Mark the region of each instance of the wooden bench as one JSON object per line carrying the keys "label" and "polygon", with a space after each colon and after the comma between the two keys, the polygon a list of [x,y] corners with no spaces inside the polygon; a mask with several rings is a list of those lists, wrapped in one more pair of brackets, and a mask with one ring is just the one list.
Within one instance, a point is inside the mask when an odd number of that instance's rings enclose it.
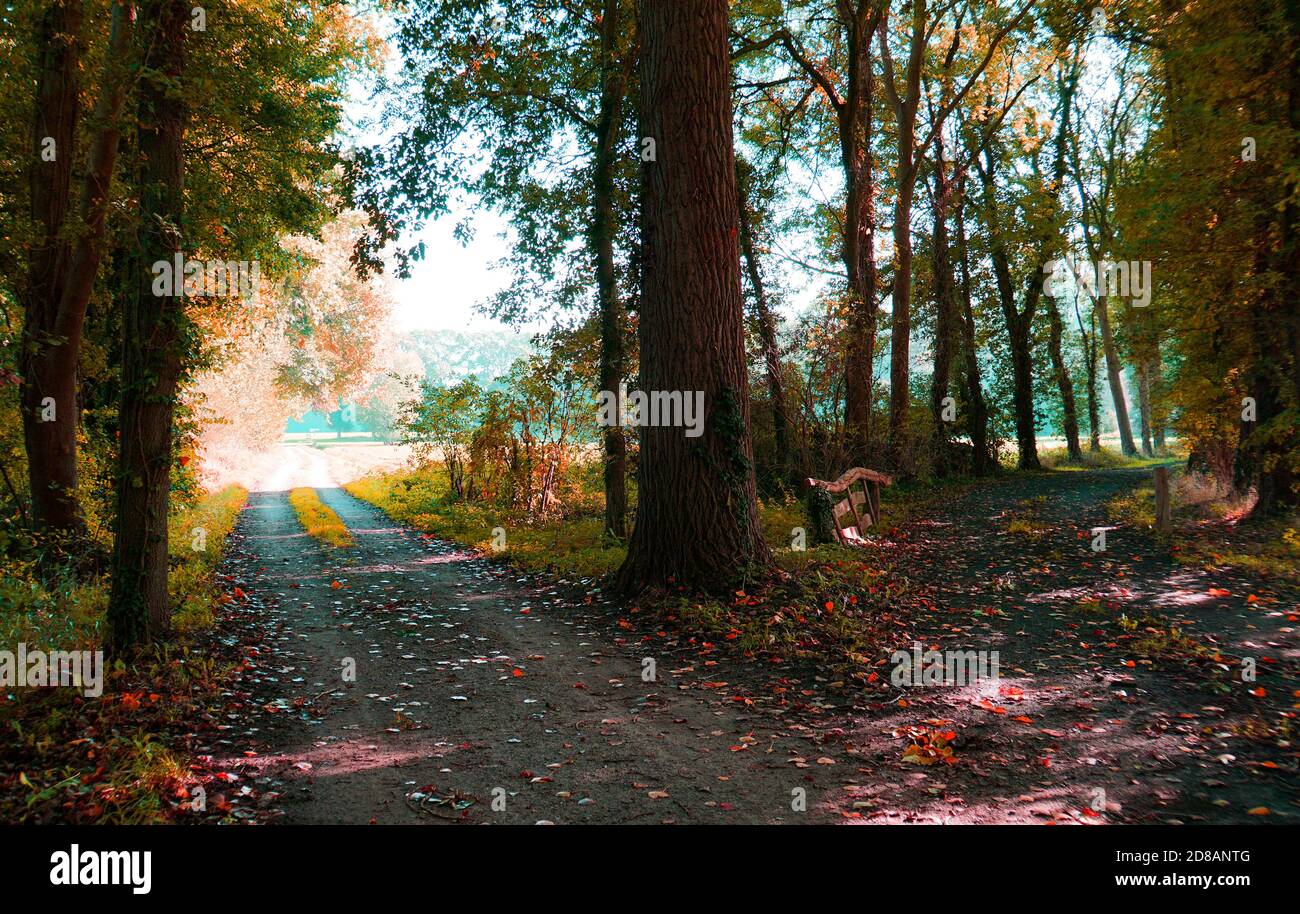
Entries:
{"label": "wooden bench", "polygon": [[[836,540],[843,545],[865,545],[864,531],[880,519],[880,485],[892,485],[892,478],[879,472],[855,466],[847,471],[833,482],[811,478],[805,480],[811,495],[825,493],[824,497],[830,504],[830,526]],[[816,529],[816,513],[811,511]],[[850,518],[851,522],[845,525],[842,520]]]}

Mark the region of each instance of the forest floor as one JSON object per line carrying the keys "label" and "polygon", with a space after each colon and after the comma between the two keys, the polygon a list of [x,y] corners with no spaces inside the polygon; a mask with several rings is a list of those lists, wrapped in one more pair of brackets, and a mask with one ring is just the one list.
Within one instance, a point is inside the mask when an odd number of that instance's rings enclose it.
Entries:
{"label": "forest floor", "polygon": [[[607,600],[592,582],[532,576],[404,527],[320,477],[308,480],[353,533],[353,548],[330,548],[305,536],[283,490],[254,492],[233,535],[225,572],[245,628],[261,631],[229,696],[230,727],[205,747],[202,761],[229,789],[216,802],[238,804],[262,819],[298,823],[504,822],[508,823],[807,822],[1292,822],[1300,813],[1290,712],[1297,690],[1296,592],[1284,586],[1174,563],[1160,540],[1135,528],[1110,528],[1106,552],[1092,552],[1090,529],[1107,525],[1106,502],[1147,479],[1144,471],[1106,470],[1014,475],[978,488],[889,536],[894,568],[909,577],[902,600],[917,638],[944,648],[999,651],[1000,680],[959,687],[906,688],[885,701],[860,696],[807,664],[710,653]],[[922,765],[903,760],[908,746],[936,735],[949,739],[950,763]],[[1241,657],[1257,658],[1258,682],[1241,682]]]}

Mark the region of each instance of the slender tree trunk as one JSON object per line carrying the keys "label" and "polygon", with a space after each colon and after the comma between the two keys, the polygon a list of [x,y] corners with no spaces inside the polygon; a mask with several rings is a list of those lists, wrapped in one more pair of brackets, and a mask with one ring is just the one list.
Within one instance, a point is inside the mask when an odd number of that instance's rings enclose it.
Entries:
{"label": "slender tree trunk", "polygon": [[[902,465],[908,455],[908,411],[910,404],[910,359],[911,277],[913,257],[910,224],[914,186],[913,168],[903,165],[901,158],[898,170],[899,184],[894,223],[895,269],[892,291],[890,374],[890,448],[894,464],[899,471],[911,469]],[[909,129],[907,142],[899,139],[899,154],[912,155],[912,139]]]}
{"label": "slender tree trunk", "polygon": [[[911,0],[912,20],[908,55],[901,94],[895,87],[894,72],[886,72],[886,89],[895,112],[896,128],[896,202],[894,215],[893,236],[895,250],[893,283],[891,297],[890,448],[894,464],[901,472],[911,469],[901,465],[909,459],[908,412],[910,405],[910,348],[912,275],[913,253],[910,224],[918,169],[915,131],[921,92],[921,77],[926,45],[928,13],[926,0]],[[886,2],[886,16],[879,27],[883,55],[889,63],[886,47],[888,22]]]}
{"label": "slender tree trunk", "polygon": [[81,527],[76,494],[76,349],[60,336],[57,320],[71,254],[64,230],[68,215],[79,105],[80,33],[84,8],[79,0],[51,0],[41,19],[38,37],[38,70],[29,166],[30,201],[36,241],[29,257],[20,355],[22,417],[34,524],[50,534],[75,535]]}
{"label": "slender tree trunk", "polygon": [[935,321],[931,402],[934,430],[936,468],[941,473],[946,472],[949,440],[949,424],[944,418],[944,400],[948,397],[956,319],[958,310],[956,285],[948,236],[947,216],[950,188],[946,177],[942,143],[936,142],[934,186],[932,190],[933,205],[932,222],[932,268],[934,279]]}
{"label": "slender tree trunk", "polygon": [[874,256],[876,226],[875,207],[876,183],[871,152],[874,79],[872,69],[871,40],[877,22],[859,10],[850,25],[849,40],[850,61],[847,96],[838,113],[838,128],[846,192],[845,225],[842,254],[846,270],[849,295],[849,310],[846,326],[845,376],[845,431],[847,458],[851,463],[866,463],[869,459],[871,428],[871,408],[878,311],[876,295],[877,273]]}
{"label": "slender tree trunk", "polygon": [[[1062,351],[1063,326],[1056,297],[1046,296],[1046,307],[1049,324],[1049,352],[1054,376],[1062,403],[1063,423],[1069,459],[1077,461],[1082,459],[1073,387]],[[1054,210],[1059,214],[1062,208],[1060,198],[1066,172],[1067,150],[1073,111],[1073,101],[1081,70],[1077,60],[1059,81],[1059,98],[1061,122],[1056,132],[1051,191]],[[1042,239],[1044,253],[1052,242],[1050,236]],[[1040,283],[1037,287],[1040,295],[1042,287]]]}
{"label": "slender tree trunk", "polygon": [[781,479],[788,484],[793,484],[795,475],[790,454],[789,431],[779,346],[776,333],[776,322],[769,306],[764,282],[754,243],[753,217],[748,201],[749,189],[743,164],[738,157],[738,173],[737,177],[741,250],[754,299],[755,314],[762,347],[769,394],[772,407],[776,466]]}
{"label": "slender tree trunk", "polygon": [[1033,391],[1032,360],[1030,345],[1030,320],[1007,314],[1008,331],[1011,342],[1013,377],[1013,402],[1019,459],[1018,464],[1021,469],[1037,469],[1041,467],[1036,448],[1036,421]]}
{"label": "slender tree trunk", "polygon": [[1036,448],[1036,421],[1033,391],[1033,372],[1031,344],[1033,318],[1042,288],[1041,269],[1030,275],[1024,310],[1017,309],[1009,259],[997,212],[996,190],[993,156],[986,151],[987,168],[980,170],[984,186],[985,218],[990,241],[990,251],[999,298],[1007,330],[1012,362],[1013,380],[1013,401],[1018,451],[1018,466],[1022,469],[1037,469],[1041,467]]}
{"label": "slender tree trunk", "polygon": [[1151,429],[1150,381],[1144,362],[1140,361],[1135,369],[1139,396],[1139,424],[1141,440],[1142,455],[1149,458],[1153,456]]}
{"label": "slender tree trunk", "polygon": [[1106,366],[1108,382],[1112,397],[1121,439],[1122,453],[1126,456],[1136,456],[1137,452],[1132,433],[1122,379],[1122,368],[1110,325],[1108,309],[1108,297],[1103,294],[1097,294],[1094,306],[1101,332],[1103,352]]}
{"label": "slender tree trunk", "polygon": [[[171,627],[168,594],[168,518],[174,408],[188,334],[182,294],[154,295],[152,264],[170,260],[183,249],[184,191],[183,137],[187,111],[175,84],[184,78],[186,36],[189,32],[190,4],[182,0],[151,0],[144,6],[142,75],[139,90],[139,279],[135,294],[123,293],[123,347],[119,469],[116,498],[116,525],[108,615],[110,648],[117,653],[161,637]],[[179,292],[183,276],[173,275],[173,293]]]}
{"label": "slender tree trunk", "polygon": [[705,411],[702,436],[686,437],[687,428],[642,426],[636,522],[616,584],[625,593],[679,586],[716,592],[730,587],[751,572],[765,573],[772,561],[758,522],[749,427],[748,373],[745,354],[731,99],[727,0],[642,0],[641,135],[656,138],[657,161],[643,165],[642,213],[643,265],[639,326],[642,388],[648,391],[703,391]]}
{"label": "slender tree trunk", "polygon": [[966,412],[966,426],[973,448],[972,471],[977,477],[991,474],[996,466],[996,460],[990,449],[987,405],[983,394],[975,331],[967,241],[964,216],[966,199],[963,180],[956,211],[957,246],[961,271],[961,306]]}
{"label": "slender tree trunk", "polygon": [[[592,232],[600,313],[601,352],[599,373],[601,389],[618,395],[625,370],[624,332],[624,313],[617,287],[614,252],[616,221],[614,196],[617,147],[625,86],[624,72],[617,59],[616,46],[620,32],[621,0],[606,0],[601,24],[602,86],[594,162],[594,208]],[[602,436],[604,452],[605,529],[607,534],[622,539],[626,534],[625,519],[627,508],[626,479],[626,443],[622,426],[614,424],[604,428]]]}
{"label": "slender tree trunk", "polygon": [[1144,369],[1147,388],[1147,400],[1149,407],[1148,422],[1152,444],[1152,456],[1163,456],[1166,452],[1164,424],[1168,420],[1164,402],[1165,393],[1161,367],[1161,356],[1157,337],[1153,354],[1146,360]]}
{"label": "slender tree trunk", "polygon": [[1063,326],[1056,299],[1048,295],[1045,300],[1050,329],[1049,350],[1054,376],[1062,402],[1063,427],[1067,441],[1067,448],[1069,459],[1078,462],[1082,457],[1073,386],[1063,354],[1062,347]]}
{"label": "slender tree trunk", "polygon": [[1084,327],[1078,305],[1078,294],[1076,290],[1074,301],[1074,311],[1082,342],[1085,364],[1088,417],[1089,421],[1090,451],[1097,452],[1101,451],[1100,438],[1100,421],[1097,379],[1097,353],[1095,319],[1095,312],[1090,313],[1089,328]]}

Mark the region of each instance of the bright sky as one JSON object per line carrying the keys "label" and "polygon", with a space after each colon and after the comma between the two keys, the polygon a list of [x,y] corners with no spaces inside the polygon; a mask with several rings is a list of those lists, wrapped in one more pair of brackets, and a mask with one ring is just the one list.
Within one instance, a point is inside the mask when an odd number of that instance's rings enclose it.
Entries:
{"label": "bright sky", "polygon": [[397,330],[432,329],[472,330],[505,329],[504,325],[480,313],[475,307],[508,285],[509,278],[505,270],[492,268],[507,252],[508,245],[500,236],[506,223],[495,214],[480,209],[475,215],[476,235],[467,246],[454,237],[453,230],[457,216],[449,216],[428,225],[408,243],[423,241],[426,247],[426,258],[413,265],[410,279],[393,279],[397,304],[394,314],[394,325]]}

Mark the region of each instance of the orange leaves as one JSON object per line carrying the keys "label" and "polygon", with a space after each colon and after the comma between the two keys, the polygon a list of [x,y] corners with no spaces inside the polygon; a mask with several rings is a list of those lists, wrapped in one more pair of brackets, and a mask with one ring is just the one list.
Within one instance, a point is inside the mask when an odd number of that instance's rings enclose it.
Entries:
{"label": "orange leaves", "polygon": [[928,766],[936,764],[954,764],[958,761],[950,744],[956,735],[952,730],[941,733],[933,733],[919,738],[904,750],[902,758],[904,762]]}
{"label": "orange leaves", "polygon": [[902,762],[927,766],[942,763],[952,765],[958,762],[952,745],[957,738],[956,730],[944,730],[913,726],[894,729],[892,736],[897,737],[908,736],[913,742],[903,750]]}
{"label": "orange leaves", "polygon": [[983,698],[971,701],[975,706],[995,714],[1007,714],[1006,708],[996,705],[987,698]]}

